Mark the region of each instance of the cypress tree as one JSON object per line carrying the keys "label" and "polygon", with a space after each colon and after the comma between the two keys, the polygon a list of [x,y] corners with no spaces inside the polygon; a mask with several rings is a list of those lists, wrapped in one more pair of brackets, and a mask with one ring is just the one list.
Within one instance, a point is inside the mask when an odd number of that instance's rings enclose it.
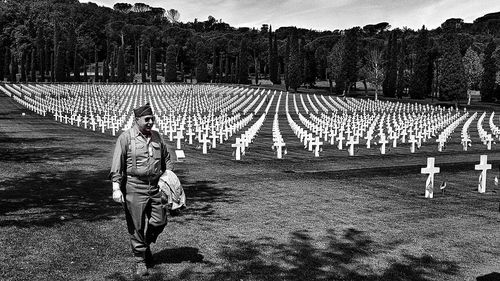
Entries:
{"label": "cypress tree", "polygon": [[176,49],[174,45],[169,45],[166,51],[166,63],[165,78],[165,82],[175,82],[177,81],[177,77],[176,56]]}
{"label": "cypress tree", "polygon": [[110,81],[116,82],[116,68],[117,52],[116,47],[113,47],[112,54],[110,60]]}
{"label": "cypress tree", "polygon": [[408,82],[409,80],[407,72],[407,49],[405,36],[404,33],[401,40],[401,44],[399,45],[398,58],[397,84],[396,94],[399,99],[403,97],[405,90],[408,86]]}
{"label": "cypress tree", "polygon": [[289,40],[288,65],[287,63],[288,83],[289,87],[296,92],[298,88],[302,83],[303,60],[302,59],[299,44],[299,40],[297,35],[297,31],[298,30],[294,29],[291,35],[288,40]]}
{"label": "cypress tree", "polygon": [[272,27],[270,24],[268,32],[268,62],[269,68],[268,66],[269,72],[269,77],[270,81],[274,83],[273,80],[274,80],[272,68],[273,66],[273,40],[272,31]]}
{"label": "cypress tree", "polygon": [[146,56],[147,56],[144,51],[145,47],[142,43],[139,49],[140,64],[141,78],[142,82],[146,82],[147,77],[146,72]]}
{"label": "cypress tree", "polygon": [[63,82],[66,81],[65,60],[65,53],[66,53],[62,44],[59,44],[56,49],[54,65],[55,71],[55,81],[59,82]]}
{"label": "cypress tree", "polygon": [[0,81],[3,81],[4,79],[5,72],[5,68],[4,66],[6,65],[5,60],[5,49],[2,41],[0,39]]}
{"label": "cypress tree", "polygon": [[316,78],[316,72],[317,74],[315,55],[314,51],[311,50],[307,48],[303,51],[304,55],[304,82],[309,84],[312,88],[314,86]]}
{"label": "cypress tree", "polygon": [[151,82],[157,82],[157,75],[156,62],[157,64],[156,55],[156,49],[155,47],[151,47],[150,49],[150,53],[151,59],[150,58],[151,63],[150,67],[151,77]]}
{"label": "cypress tree", "polygon": [[97,44],[95,47],[94,54],[95,70],[94,81],[96,82],[99,81],[99,70],[98,59]]}
{"label": "cypress tree", "polygon": [[238,83],[241,84],[249,84],[248,73],[248,53],[247,42],[246,38],[243,38],[240,43],[239,57],[238,60]]}
{"label": "cypress tree", "polygon": [[3,71],[4,79],[6,78],[10,80],[9,78],[10,74],[10,71],[9,66],[11,62],[11,58],[9,48],[6,46],[5,46],[3,55],[2,53],[1,55],[2,55],[4,59],[3,60],[4,64],[0,64],[0,67],[3,67]]}
{"label": "cypress tree", "polygon": [[120,46],[118,51],[117,68],[117,81],[120,82],[126,82],[126,73],[124,55],[124,50],[123,46]]}
{"label": "cypress tree", "polygon": [[278,45],[277,36],[278,35],[274,34],[273,47],[273,51],[272,49],[274,61],[273,62],[274,75],[276,79],[276,80],[272,82],[275,84],[281,84],[281,77],[280,64],[280,60],[278,56]]}
{"label": "cypress tree", "polygon": [[162,49],[161,54],[161,77],[162,75],[165,79],[165,58],[164,49]]}
{"label": "cypress tree", "polygon": [[27,75],[26,74],[26,65],[27,61],[26,56],[27,58],[27,52],[26,50],[22,50],[21,58],[20,69],[21,73],[20,82],[26,82]]}
{"label": "cypress tree", "polygon": [[76,48],[76,46],[75,46],[73,62],[74,60],[73,74],[74,72],[74,81],[79,82],[81,81],[80,74],[80,58]]}
{"label": "cypress tree", "polygon": [[36,53],[37,53],[36,49],[33,48],[31,51],[31,66],[30,68],[31,72],[31,76],[30,81],[35,82],[36,82],[36,70],[37,72],[36,65],[37,67],[36,60]]}
{"label": "cypress tree", "polygon": [[285,87],[286,91],[288,91],[290,86],[289,67],[288,68],[289,63],[290,43],[290,36],[289,36],[286,41],[285,51],[284,60],[283,58],[284,70],[284,79]]}
{"label": "cypress tree", "polygon": [[414,68],[413,74],[411,78],[410,89],[410,97],[414,99],[423,99],[430,94],[430,90],[428,87],[430,78],[429,75],[429,57],[428,50],[429,46],[428,37],[428,32],[424,25],[419,32],[416,40],[416,44]]}
{"label": "cypress tree", "polygon": [[346,31],[346,35],[344,45],[344,52],[339,80],[340,80],[342,89],[344,91],[348,94],[353,83],[356,83],[358,71],[357,67],[359,54],[358,49],[358,28],[353,28]]}
{"label": "cypress tree", "polygon": [[453,100],[458,103],[459,100],[466,97],[467,89],[464,66],[463,65],[458,42],[457,37],[455,32],[446,32],[443,37],[443,45],[442,43],[443,52],[441,70],[441,77],[439,80],[439,88],[440,94],[439,98],[442,100]]}
{"label": "cypress tree", "polygon": [[19,70],[18,66],[18,62],[17,59],[14,54],[11,54],[11,68],[10,77],[10,81],[14,83],[18,82],[17,79],[17,75]]}
{"label": "cypress tree", "polygon": [[494,42],[490,41],[486,47],[484,51],[484,59],[483,66],[484,70],[481,81],[480,94],[481,92],[481,101],[492,101],[494,98],[494,93],[496,74],[496,67],[495,60],[493,56],[496,47]]}
{"label": "cypress tree", "polygon": [[198,83],[203,82],[208,82],[209,80],[207,64],[207,56],[206,54],[208,50],[207,50],[203,42],[198,42],[196,45],[196,74],[195,72],[196,79]]}
{"label": "cypress tree", "polygon": [[109,68],[109,57],[107,57],[103,62],[103,82],[107,82],[110,81]]}
{"label": "cypress tree", "polygon": [[385,77],[383,84],[383,91],[385,96],[390,97],[395,97],[396,93],[397,85],[397,65],[398,61],[397,42],[397,36],[396,31],[392,31],[389,37],[388,44],[385,61],[387,62]]}
{"label": "cypress tree", "polygon": [[269,63],[269,69],[270,81],[274,84],[278,84],[280,83],[279,78],[278,67],[277,48],[277,44],[276,39],[275,37],[273,41],[273,35],[271,26],[270,25],[269,32],[269,53],[268,57]]}

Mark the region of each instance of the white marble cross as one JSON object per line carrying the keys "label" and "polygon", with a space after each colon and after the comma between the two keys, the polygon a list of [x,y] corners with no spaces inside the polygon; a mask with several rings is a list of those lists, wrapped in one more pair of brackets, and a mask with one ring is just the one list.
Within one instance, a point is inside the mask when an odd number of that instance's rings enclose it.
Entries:
{"label": "white marble cross", "polygon": [[415,135],[411,134],[409,140],[410,144],[411,142],[410,151],[411,153],[415,153],[415,148],[417,141],[415,137]]}
{"label": "white marble cross", "polygon": [[89,123],[88,119],[89,118],[85,115],[82,122],[84,126],[84,129],[87,129],[87,124]]}
{"label": "white marble cross", "polygon": [[235,144],[231,144],[231,146],[236,148],[235,154],[236,160],[241,160],[241,150],[244,146],[245,145],[241,140],[240,138],[236,138],[236,140]]}
{"label": "white marble cross", "polygon": [[462,137],[461,143],[463,147],[463,150],[466,151],[468,150],[469,143],[471,142],[470,138],[466,137]]}
{"label": "white marble cross", "polygon": [[202,136],[200,140],[198,140],[201,144],[202,142],[202,152],[203,154],[207,154],[207,144],[211,142],[210,141],[207,136],[206,134],[202,134]]}
{"label": "white marble cross", "polygon": [[480,170],[482,171],[479,177],[478,188],[478,192],[481,193],[485,193],[486,187],[486,176],[487,170],[491,169],[492,165],[487,163],[487,155],[481,155],[480,158],[480,164],[476,165],[475,166],[475,170]]}
{"label": "white marble cross", "polygon": [[176,141],[177,145],[176,147],[179,151],[181,148],[181,140],[185,138],[184,137],[181,130],[179,130],[174,138],[178,141]]}
{"label": "white marble cross", "polygon": [[278,159],[282,159],[282,148],[286,145],[281,137],[280,137],[274,142],[273,146],[276,147],[277,151],[277,157]]}
{"label": "white marble cross", "polygon": [[309,133],[305,136],[304,141],[304,147],[307,147],[308,149],[308,151],[313,151],[313,147],[312,149],[313,144],[313,142],[312,144],[314,137],[313,139],[313,134],[311,133]]}
{"label": "white marble cross", "polygon": [[371,147],[371,140],[373,139],[372,132],[370,131],[368,131],[367,134],[366,138],[365,136],[366,142],[366,146],[369,150]]}
{"label": "white marble cross", "polygon": [[441,135],[440,135],[438,139],[435,141],[438,142],[438,151],[441,152],[445,145],[446,141],[446,137],[445,137]]}
{"label": "white marble cross", "polygon": [[484,140],[485,140],[487,146],[487,150],[491,150],[491,146],[493,139],[491,134],[487,134]]}
{"label": "white marble cross", "polygon": [[435,162],[435,158],[431,157],[427,158],[427,167],[423,168],[421,168],[421,173],[424,174],[429,174],[427,179],[426,181],[425,194],[425,198],[433,198],[434,177],[434,173],[435,174],[440,172],[440,168],[434,166]]}
{"label": "white marble cross", "polygon": [[381,146],[380,148],[381,154],[385,154],[386,152],[386,145],[388,142],[386,138],[385,134],[381,134],[380,138],[378,142],[378,143],[382,145]]}
{"label": "white marble cross", "polygon": [[354,156],[354,145],[360,143],[356,141],[354,136],[350,136],[349,141],[345,143],[347,144],[345,145],[349,145],[349,156]]}
{"label": "white marble cross", "polygon": [[185,134],[188,136],[188,142],[191,146],[193,143],[193,137],[195,134],[192,130],[191,126],[188,130],[189,131]]}
{"label": "white marble cross", "polygon": [[341,150],[342,150],[343,146],[343,140],[345,140],[344,135],[343,137],[343,133],[342,130],[339,134],[338,138],[337,136],[338,145],[338,149]]}
{"label": "white marble cross", "polygon": [[217,140],[218,137],[216,132],[217,131],[213,130],[212,129],[210,137],[212,140],[212,147],[215,148],[216,148]]}
{"label": "white marble cross", "polygon": [[315,157],[319,157],[320,146],[323,145],[323,142],[320,141],[320,137],[318,136],[316,136],[314,140],[315,141],[311,141],[310,144],[311,145],[315,146],[314,153]]}

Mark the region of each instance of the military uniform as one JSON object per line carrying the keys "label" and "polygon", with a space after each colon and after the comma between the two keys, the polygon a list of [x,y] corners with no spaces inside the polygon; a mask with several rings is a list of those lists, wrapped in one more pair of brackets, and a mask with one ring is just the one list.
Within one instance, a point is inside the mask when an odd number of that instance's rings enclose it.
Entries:
{"label": "military uniform", "polygon": [[165,170],[172,170],[173,166],[165,143],[158,132],[152,130],[149,136],[142,134],[136,124],[130,129],[122,133],[118,138],[114,152],[110,175],[112,181],[120,183],[120,187],[124,197],[124,206],[132,250],[137,262],[144,262],[151,253],[149,247],[150,243],[154,243],[167,224],[167,215],[166,200],[161,195],[158,185],[158,180]]}

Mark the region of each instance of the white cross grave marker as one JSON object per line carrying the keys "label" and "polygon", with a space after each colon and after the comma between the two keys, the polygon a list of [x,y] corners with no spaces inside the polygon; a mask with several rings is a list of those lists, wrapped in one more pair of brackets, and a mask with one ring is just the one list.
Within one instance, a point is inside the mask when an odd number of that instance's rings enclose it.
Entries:
{"label": "white cross grave marker", "polygon": [[183,132],[179,130],[174,138],[178,141],[176,141],[177,144],[176,149],[180,150],[181,148],[181,140],[185,138],[184,137],[182,133]]}
{"label": "white cross grave marker", "polygon": [[482,171],[479,177],[478,188],[478,192],[481,193],[485,193],[486,187],[486,176],[487,170],[491,169],[492,167],[492,165],[487,163],[487,155],[481,155],[480,158],[480,164],[476,165],[475,166],[475,170],[482,170]]}
{"label": "white cross grave marker", "polygon": [[424,174],[429,174],[429,175],[426,181],[425,196],[425,198],[433,198],[433,196],[434,174],[440,172],[440,168],[434,166],[435,162],[435,158],[431,157],[430,156],[427,160],[427,167],[423,168],[421,168],[421,173]]}
{"label": "white cross grave marker", "polygon": [[310,144],[315,146],[314,153],[315,157],[319,157],[319,154],[320,146],[323,145],[323,142],[321,142],[319,136],[316,136],[314,140],[315,141],[311,141]]}
{"label": "white cross grave marker", "polygon": [[241,152],[242,146],[243,148],[245,144],[242,142],[240,138],[236,138],[236,140],[235,144],[231,144],[231,146],[236,148],[235,154],[236,160],[241,160]]}
{"label": "white cross grave marker", "polygon": [[277,152],[277,157],[278,159],[282,159],[282,148],[286,145],[283,141],[282,138],[278,138],[278,140],[273,144],[275,148],[276,146]]}

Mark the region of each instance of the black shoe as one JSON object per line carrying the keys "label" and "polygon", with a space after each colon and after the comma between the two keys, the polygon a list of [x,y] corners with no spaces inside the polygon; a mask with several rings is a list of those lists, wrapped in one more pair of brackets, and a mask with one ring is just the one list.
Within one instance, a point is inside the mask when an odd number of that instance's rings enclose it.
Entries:
{"label": "black shoe", "polygon": [[145,252],[145,262],[148,267],[149,267],[153,266],[155,261],[154,260],[152,253],[149,247],[148,247]]}

